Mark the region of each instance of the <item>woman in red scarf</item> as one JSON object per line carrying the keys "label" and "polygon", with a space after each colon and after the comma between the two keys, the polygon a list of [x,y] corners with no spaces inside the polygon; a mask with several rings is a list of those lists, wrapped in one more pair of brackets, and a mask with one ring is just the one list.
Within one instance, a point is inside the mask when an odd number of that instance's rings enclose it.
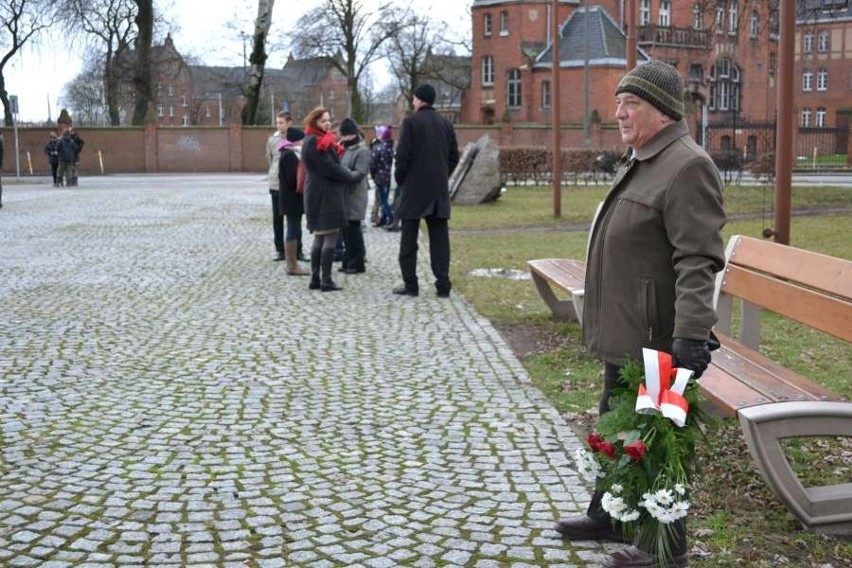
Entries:
{"label": "woman in red scarf", "polygon": [[307,174],[304,194],[307,228],[315,235],[311,251],[311,281],[308,288],[324,291],[334,291],[343,289],[332,280],[332,267],[338,231],[345,225],[344,192],[348,184],[360,181],[364,177],[364,173],[350,171],[340,164],[340,156],[344,150],[338,143],[331,127],[332,123],[329,112],[324,107],[316,107],[305,119],[306,135],[302,151],[302,158]]}

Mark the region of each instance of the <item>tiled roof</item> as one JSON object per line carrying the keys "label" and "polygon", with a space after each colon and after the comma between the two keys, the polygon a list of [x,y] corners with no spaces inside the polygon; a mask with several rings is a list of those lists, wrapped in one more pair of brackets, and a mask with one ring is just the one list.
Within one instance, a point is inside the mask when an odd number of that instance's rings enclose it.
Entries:
{"label": "tiled roof", "polygon": [[[586,57],[586,43],[585,39],[587,24],[589,32],[588,53],[589,65],[626,66],[626,36],[613,18],[601,6],[590,6],[587,13],[585,8],[577,8],[561,26],[559,36],[560,67],[584,66]],[[535,60],[534,67],[550,67],[552,63],[552,41],[547,46]],[[643,61],[650,59],[643,50],[637,48],[637,61]]]}

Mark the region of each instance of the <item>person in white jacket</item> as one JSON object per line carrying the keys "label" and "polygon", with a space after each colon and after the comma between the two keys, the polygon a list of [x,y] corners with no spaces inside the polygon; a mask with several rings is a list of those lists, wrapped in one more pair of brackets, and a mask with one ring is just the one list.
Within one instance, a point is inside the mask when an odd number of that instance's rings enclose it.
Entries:
{"label": "person in white jacket", "polygon": [[276,131],[268,138],[266,146],[266,159],[268,170],[268,179],[272,208],[272,222],[276,255],[272,260],[277,261],[282,261],[286,259],[284,239],[284,217],[279,202],[279,160],[280,156],[279,147],[284,140],[287,129],[292,125],[293,119],[289,112],[281,111],[276,114]]}

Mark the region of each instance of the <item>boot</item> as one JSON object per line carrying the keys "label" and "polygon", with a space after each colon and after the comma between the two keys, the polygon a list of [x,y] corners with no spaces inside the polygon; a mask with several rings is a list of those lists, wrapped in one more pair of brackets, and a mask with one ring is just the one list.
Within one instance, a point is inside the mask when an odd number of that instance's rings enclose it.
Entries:
{"label": "boot", "polygon": [[312,273],[311,272],[302,267],[298,262],[297,257],[298,240],[290,240],[285,242],[285,251],[287,267],[286,271],[288,275],[304,276]]}
{"label": "boot", "polygon": [[329,291],[337,291],[342,290],[342,287],[336,284],[332,279],[332,268],[335,252],[334,248],[323,248],[321,256],[321,285],[320,289],[324,292]]}
{"label": "boot", "polygon": [[321,253],[320,249],[312,248],[311,251],[311,278],[309,286],[309,290],[316,290],[321,288],[320,272],[321,264]]}

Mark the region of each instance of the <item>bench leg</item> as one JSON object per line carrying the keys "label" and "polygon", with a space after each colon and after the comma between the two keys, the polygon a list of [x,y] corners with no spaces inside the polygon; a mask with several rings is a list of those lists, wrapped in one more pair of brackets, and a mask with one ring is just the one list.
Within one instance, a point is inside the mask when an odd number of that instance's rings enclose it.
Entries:
{"label": "bench leg", "polygon": [[552,312],[555,319],[573,321],[579,321],[578,315],[573,300],[561,300],[555,296],[547,280],[534,272],[532,274],[533,280],[542,298]]}
{"label": "bench leg", "polygon": [[852,437],[852,403],[823,401],[776,403],[744,408],[739,411],[740,424],[751,455],[767,483],[775,494],[807,529],[829,534],[852,535],[852,483],[815,487],[804,487],[796,475],[785,455],[781,443],[786,438],[817,436],[829,436]]}

